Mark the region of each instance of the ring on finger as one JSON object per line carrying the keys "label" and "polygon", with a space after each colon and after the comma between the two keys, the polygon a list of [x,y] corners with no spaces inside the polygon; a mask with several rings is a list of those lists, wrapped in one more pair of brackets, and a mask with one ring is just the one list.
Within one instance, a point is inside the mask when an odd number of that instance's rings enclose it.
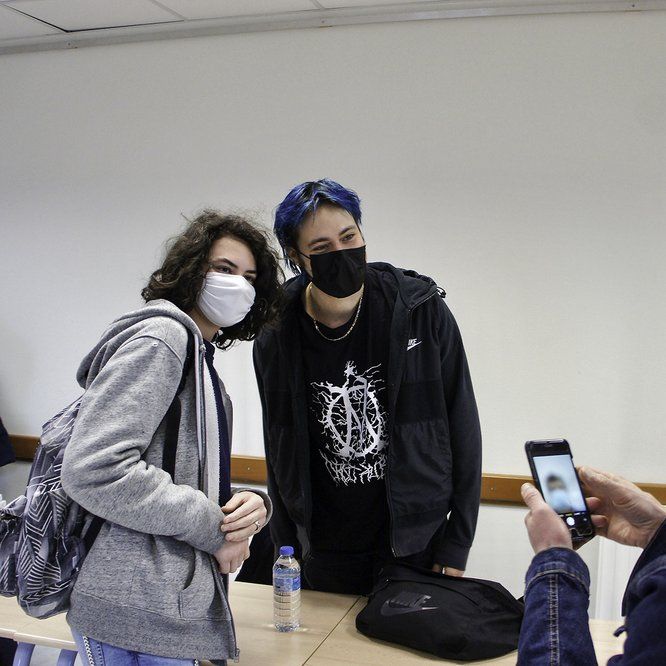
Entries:
{"label": "ring on finger", "polygon": [[257,520],[255,522],[254,520],[255,527],[256,525],[256,530],[254,531],[258,532],[260,530],[261,526],[260,522],[261,521]]}

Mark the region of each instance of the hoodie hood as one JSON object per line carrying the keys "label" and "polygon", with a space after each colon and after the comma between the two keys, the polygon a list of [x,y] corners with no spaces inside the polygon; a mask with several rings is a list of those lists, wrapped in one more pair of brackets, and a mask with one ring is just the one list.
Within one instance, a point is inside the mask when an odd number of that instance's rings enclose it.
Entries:
{"label": "hoodie hood", "polygon": [[443,289],[439,288],[434,280],[413,270],[399,268],[384,262],[375,262],[368,264],[370,269],[378,272],[382,280],[388,286],[393,285],[407,309],[412,309],[428,298],[438,293],[444,298],[445,294]]}
{"label": "hoodie hood", "polygon": [[144,333],[147,325],[161,326],[160,319],[165,318],[178,321],[195,336],[195,340],[201,341],[201,334],[195,322],[179,308],[169,301],[162,299],[148,301],[143,307],[120,316],[109,325],[97,343],[83,359],[77,371],[77,381],[82,388],[87,388],[107,361],[122,344],[136,335]]}

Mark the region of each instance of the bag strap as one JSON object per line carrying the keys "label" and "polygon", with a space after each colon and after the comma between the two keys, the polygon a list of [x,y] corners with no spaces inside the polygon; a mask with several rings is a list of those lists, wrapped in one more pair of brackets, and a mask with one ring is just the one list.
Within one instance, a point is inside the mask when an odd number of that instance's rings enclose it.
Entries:
{"label": "bag strap", "polygon": [[188,337],[186,357],[183,366],[183,372],[175,395],[166,415],[166,422],[165,443],[163,452],[162,469],[170,474],[173,480],[175,473],[175,464],[178,442],[178,437],[181,414],[181,405],[179,397],[184,387],[194,356],[194,336],[188,329],[187,333]]}
{"label": "bag strap", "polygon": [[103,518],[93,515],[89,525],[83,537],[83,541],[85,548],[84,552],[88,553],[90,550],[101,528],[105,521]]}
{"label": "bag strap", "polygon": [[465,596],[468,589],[480,586],[491,589],[497,597],[502,597],[515,610],[522,613],[524,604],[513,596],[501,583],[490,580],[468,577],[458,577],[442,574],[404,562],[394,562],[386,565],[381,571],[377,582],[371,593],[371,598],[378,592],[386,587],[389,582],[409,582],[415,584],[430,584],[459,592]]}

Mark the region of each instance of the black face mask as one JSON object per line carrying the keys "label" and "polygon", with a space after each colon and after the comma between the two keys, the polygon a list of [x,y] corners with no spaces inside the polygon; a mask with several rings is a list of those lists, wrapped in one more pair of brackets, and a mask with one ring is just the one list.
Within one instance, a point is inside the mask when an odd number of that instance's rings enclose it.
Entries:
{"label": "black face mask", "polygon": [[335,298],[344,298],[357,292],[364,283],[366,270],[366,248],[362,247],[309,255],[312,273],[312,283],[323,292]]}

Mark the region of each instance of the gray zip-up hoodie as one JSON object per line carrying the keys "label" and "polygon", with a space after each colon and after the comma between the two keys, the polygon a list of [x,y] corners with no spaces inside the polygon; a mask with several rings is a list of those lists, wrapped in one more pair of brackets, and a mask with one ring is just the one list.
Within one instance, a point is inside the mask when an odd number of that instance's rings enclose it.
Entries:
{"label": "gray zip-up hoodie", "polygon": [[[223,545],[224,536],[219,527],[224,516],[217,502],[217,488],[210,484],[208,496],[199,489],[200,459],[211,462],[211,455],[219,454],[217,444],[206,449],[205,411],[216,407],[208,404],[202,388],[203,344],[198,328],[192,320],[169,301],[157,300],[114,321],[82,362],[76,377],[85,390],[73,433],[65,453],[61,477],[65,492],[88,511],[106,520],[81,569],[72,594],[68,623],[82,634],[125,649],[174,658],[237,659],[238,653],[232,619],[222,580],[212,554]],[[197,353],[180,395],[181,411],[174,479],[161,469],[165,435],[165,416],[180,383],[187,350],[188,330],[193,334]],[[226,414],[231,415],[230,404],[225,392]]]}

